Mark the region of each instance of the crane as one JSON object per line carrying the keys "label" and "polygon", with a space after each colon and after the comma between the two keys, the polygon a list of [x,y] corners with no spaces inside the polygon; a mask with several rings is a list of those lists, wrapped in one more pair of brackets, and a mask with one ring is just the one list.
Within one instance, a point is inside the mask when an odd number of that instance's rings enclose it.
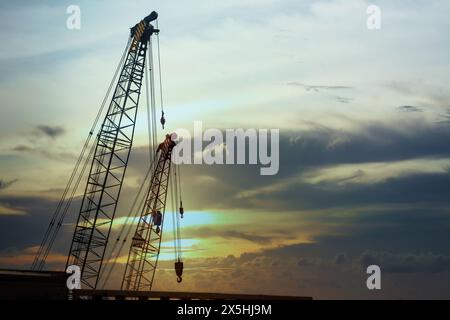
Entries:
{"label": "crane", "polygon": [[[143,209],[135,232],[131,243],[125,272],[122,283],[122,289],[139,291],[145,289],[150,290],[152,285],[160,249],[161,241],[162,228],[171,167],[171,159],[172,151],[175,145],[171,135],[166,135],[165,141],[158,146],[157,153],[159,153],[158,161],[152,178],[145,205]],[[178,283],[182,280],[183,263],[178,255],[175,267]],[[181,216],[183,213],[183,209],[181,206],[180,210]]]}
{"label": "crane", "polygon": [[[104,100],[90,132],[61,199],[52,218],[33,262],[32,269],[37,270],[42,269],[75,194],[89,161],[90,167],[65,267],[76,264],[81,270],[81,284],[88,289],[97,289],[100,277],[105,273],[102,269],[113,224],[132,147],[138,110],[144,77],[146,82],[148,104],[150,90],[152,107],[148,111],[150,150],[156,143],[155,96],[153,67],[152,38],[156,34],[158,42],[158,60],[159,58],[159,43],[158,14],[154,11],[130,29],[130,33],[126,47]],[[151,174],[149,191],[134,235],[131,242],[126,271],[122,285],[132,290],[151,289],[159,255],[162,235],[162,227],[168,191],[172,175],[175,185],[176,194],[180,189],[176,166],[171,175],[171,168],[175,166],[171,161],[171,155],[175,142],[171,139],[176,135],[166,135],[165,140],[158,147],[155,155],[151,156],[151,163],[147,177]],[[176,256],[175,269],[179,283],[183,272],[179,226],[178,222],[174,238]],[[102,123],[89,152],[86,152],[98,121],[117,76],[118,80]],[[164,130],[165,120],[162,105],[162,88],[160,75],[161,103],[161,115],[160,122]],[[184,213],[180,192],[180,202],[179,213],[175,212],[177,219]],[[149,76],[145,65],[149,65]],[[149,90],[148,83],[149,77],[151,82]],[[159,71],[161,74],[161,65],[159,61]],[[124,237],[122,246],[127,241]],[[156,20],[156,28],[152,23]],[[79,167],[84,159],[84,165]],[[133,213],[130,209],[129,216]]]}

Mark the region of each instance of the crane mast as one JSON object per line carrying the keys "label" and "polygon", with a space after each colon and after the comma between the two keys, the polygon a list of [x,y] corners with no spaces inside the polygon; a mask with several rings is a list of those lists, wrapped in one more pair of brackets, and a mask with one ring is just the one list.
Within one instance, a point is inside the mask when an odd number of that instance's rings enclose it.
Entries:
{"label": "crane mast", "polygon": [[157,18],[157,13],[153,12],[141,21],[131,29],[126,57],[106,115],[96,138],[96,145],[92,160],[91,166],[68,257],[67,265],[78,265],[81,270],[81,284],[89,288],[96,289],[106,248],[117,206],[129,158],[133,140],[137,112],[146,62],[146,54],[150,38],[155,33],[160,32],[149,23]]}
{"label": "crane mast", "polygon": [[[138,224],[131,242],[127,263],[122,283],[122,289],[129,290],[151,290],[159,255],[162,235],[162,229],[166,204],[170,174],[172,165],[171,160],[172,153],[175,143],[172,139],[171,135],[166,135],[166,139],[158,147],[156,151],[158,158],[152,177],[145,203],[140,216]],[[182,261],[176,261],[175,267],[179,283],[181,279],[183,265]]]}

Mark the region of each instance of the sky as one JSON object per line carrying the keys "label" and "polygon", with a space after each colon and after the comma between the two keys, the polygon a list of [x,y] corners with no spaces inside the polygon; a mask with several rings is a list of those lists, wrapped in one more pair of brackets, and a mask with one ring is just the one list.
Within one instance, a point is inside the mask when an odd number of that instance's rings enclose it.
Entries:
{"label": "sky", "polygon": [[[128,39],[129,28],[153,10],[159,12],[160,43],[166,131],[159,130],[159,140],[170,130],[193,128],[194,121],[202,121],[204,128],[263,128],[280,130],[280,165],[278,175],[261,176],[257,165],[181,165],[185,218],[181,221],[186,274],[181,285],[175,282],[169,224],[154,285],[154,290],[205,291],[311,296],[317,299],[373,299],[450,298],[450,81],[449,2],[439,1],[285,0],[213,1],[2,1],[0,9],[0,267],[28,268],[68,179]],[[145,106],[141,104],[133,149],[113,233],[119,230],[131,202],[145,174],[148,158]],[[60,269],[64,266],[80,201],[76,198],[47,264],[49,268]],[[379,264],[382,274],[382,290],[367,290],[367,265]],[[368,30],[366,8],[373,3],[381,8],[381,30]],[[81,29],[72,31],[66,27],[68,5],[79,5],[81,12]],[[108,287],[116,288],[124,268],[121,258]]]}

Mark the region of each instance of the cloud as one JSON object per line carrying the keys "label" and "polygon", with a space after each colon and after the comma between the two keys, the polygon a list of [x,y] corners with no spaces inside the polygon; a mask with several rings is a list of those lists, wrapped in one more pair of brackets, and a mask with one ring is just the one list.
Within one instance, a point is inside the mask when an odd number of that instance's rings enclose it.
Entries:
{"label": "cloud", "polygon": [[[383,208],[360,208],[355,211],[347,210],[311,211],[309,215],[293,211],[291,217],[277,211],[277,225],[269,218],[270,227],[250,229],[245,229],[246,222],[241,226],[204,229],[200,228],[191,235],[188,227],[181,233],[199,239],[217,236],[227,238],[225,245],[229,253],[237,252],[230,246],[232,238],[259,244],[262,250],[235,255],[214,256],[218,248],[214,247],[209,257],[199,258],[186,257],[184,281],[181,285],[176,283],[173,268],[173,261],[159,261],[154,290],[182,290],[294,295],[312,296],[316,298],[372,298],[370,292],[358,289],[364,286],[366,275],[361,263],[376,262],[388,269],[383,278],[383,298],[420,298],[429,297],[444,298],[450,296],[449,287],[443,287],[442,282],[446,275],[450,239],[448,229],[450,219],[449,212],[436,210],[424,204],[420,211],[418,206]],[[0,200],[25,207],[32,212],[26,222],[19,217],[2,218],[0,243],[4,246],[18,245],[18,249],[0,254],[0,262],[3,266],[18,267],[30,264],[33,257],[33,248],[39,240],[48,220],[48,208],[56,204],[36,195],[35,197],[3,195]],[[312,243],[297,244],[266,248],[268,239],[276,239],[275,228],[285,230],[284,235],[290,236],[291,229],[285,229],[278,223],[283,222],[293,226],[295,221],[311,223],[312,229],[322,226],[328,232],[316,234]],[[71,227],[62,232],[63,237],[57,240],[58,247],[49,262],[52,268],[61,268],[65,262],[66,249],[60,248],[70,243]],[[110,285],[117,289],[120,284],[122,264],[115,269]],[[253,222],[270,217],[256,212],[248,220]],[[434,253],[426,254],[412,254],[413,249]],[[411,290],[411,284],[422,286],[422,291]],[[395,252],[396,258],[381,253],[390,251]],[[404,269],[408,261],[413,265],[410,271]],[[27,239],[20,240],[22,234],[28,234]],[[400,270],[407,278],[398,276]],[[11,225],[17,226],[13,231]],[[21,230],[18,236],[17,228]],[[240,219],[246,217],[241,214]]]}
{"label": "cloud", "polygon": [[334,263],[338,265],[341,265],[345,263],[346,261],[347,263],[348,258],[346,254],[345,253],[341,253],[337,255],[336,255],[334,259]]}
{"label": "cloud", "polygon": [[64,128],[60,126],[59,126],[40,125],[36,126],[36,131],[38,134],[42,134],[46,136],[51,138],[55,138],[60,136],[64,134],[65,132]]}
{"label": "cloud", "polygon": [[[34,260],[36,252],[38,247],[33,246],[31,247],[27,247],[21,250],[13,247],[6,250],[0,251],[0,266],[7,268],[22,268],[25,266],[30,266]],[[66,262],[67,258],[65,255],[59,254],[49,254],[46,260],[46,268],[50,268],[53,270],[57,270],[61,269],[61,265]]]}
{"label": "cloud", "polygon": [[305,188],[307,184],[314,185],[325,188],[334,186],[343,187],[350,185],[359,185],[382,184],[388,180],[399,179],[416,176],[431,175],[441,175],[448,176],[450,164],[450,158],[437,159],[429,158],[415,159],[389,162],[369,163],[341,164],[321,167],[318,169],[310,168],[299,171],[300,173],[288,178],[260,187],[256,187],[251,189],[243,190],[237,194],[237,198],[246,199],[280,193],[300,187]]}
{"label": "cloud", "polygon": [[9,187],[14,184],[14,183],[18,181],[18,179],[16,179],[9,181],[5,181],[1,179],[0,180],[0,190],[5,189]]}
{"label": "cloud", "polygon": [[[184,281],[180,284],[176,283],[172,262],[166,261],[160,262],[155,279],[155,290],[169,290],[188,291],[250,293],[307,296],[311,296],[315,299],[346,299],[362,298],[367,299],[379,298],[390,299],[417,299],[430,298],[445,299],[450,296],[450,290],[447,284],[450,276],[444,271],[448,270],[449,256],[429,254],[419,255],[407,253],[389,254],[381,252],[364,253],[353,258],[344,253],[334,255],[328,254],[328,250],[316,243],[314,254],[308,253],[308,245],[301,251],[299,246],[290,246],[267,250],[255,253],[245,253],[239,256],[213,257],[202,259],[186,259],[185,264]],[[383,273],[383,291],[375,293],[365,288],[367,276],[364,265],[379,262]],[[119,284],[121,272],[117,272],[118,277],[115,281]],[[325,249],[325,253],[317,256],[321,249]],[[118,284],[109,283],[113,289]],[[422,290],[413,290],[419,286]],[[285,254],[291,252],[290,256]]]}
{"label": "cloud", "polygon": [[395,273],[433,273],[450,272],[450,255],[436,254],[429,253],[427,254],[396,254],[389,252],[379,252],[367,251],[361,254],[360,259],[361,266],[365,269],[370,265],[377,265],[381,267],[382,272]]}
{"label": "cloud", "polygon": [[351,103],[354,99],[352,98],[340,96],[333,96],[334,100],[340,103],[346,104]]}
{"label": "cloud", "polygon": [[[236,225],[232,226],[228,225],[218,227],[214,228],[210,227],[190,228],[183,231],[184,235],[190,238],[199,238],[220,237],[226,239],[234,238],[235,239],[240,239],[252,242],[259,244],[271,244],[274,239],[274,235],[270,233],[264,236],[264,235],[257,234],[254,232],[249,232],[241,231],[243,226]],[[228,228],[233,228],[233,230],[225,230]]]}
{"label": "cloud", "polygon": [[403,97],[401,98],[419,102],[423,106],[408,105],[399,106],[397,110],[415,112],[422,112],[426,109],[439,113],[446,110],[450,105],[450,95],[446,89],[446,87],[440,83],[430,83],[429,81],[425,81],[421,79],[414,79],[416,80],[402,81],[396,81],[388,82],[385,86],[399,95]]}
{"label": "cloud", "polygon": [[236,238],[258,243],[259,244],[269,244],[273,241],[273,237],[269,236],[263,236],[255,234],[251,234],[234,230],[230,230],[228,231],[222,232],[221,236],[225,238]]}
{"label": "cloud", "polygon": [[[405,102],[430,107],[448,108],[448,47],[444,30],[448,30],[447,3],[436,1],[406,5],[384,0],[387,23],[395,21],[387,37],[376,37],[365,29],[365,2],[346,1],[266,1],[261,6],[255,1],[208,5],[199,2],[160,4],[167,92],[178,92],[168,97],[167,103],[174,116],[170,125],[196,118],[211,120],[207,125],[252,123],[296,130],[285,130],[280,142],[281,162],[279,176],[261,178],[255,166],[186,166],[182,168],[186,211],[200,208],[230,213],[228,209],[252,211],[254,216],[230,230],[209,230],[203,238],[219,237],[229,252],[236,253],[235,244],[263,247],[276,243],[282,237],[271,231],[279,227],[290,237],[309,232],[314,243],[234,256],[188,261],[184,286],[199,291],[205,290],[301,294],[317,297],[373,297],[364,287],[364,271],[343,270],[369,248],[373,259],[397,265],[404,258],[382,257],[378,253],[391,249],[406,257],[414,249],[445,256],[449,253],[449,175],[439,169],[439,159],[450,159],[449,126],[431,126],[425,121],[411,121],[391,108]],[[39,120],[41,113],[52,117],[51,122],[81,129],[86,116],[103,90],[100,83],[106,83],[129,26],[140,18],[142,9],[152,5],[139,0],[135,3],[83,5],[86,15],[103,12],[70,38],[65,26],[64,5],[51,7],[38,5],[3,11],[1,22],[6,26],[21,19],[28,22],[2,34],[6,51],[2,55],[2,81],[1,94],[6,116],[2,117],[1,134],[6,137],[19,128],[33,127],[22,116]],[[0,235],[2,247],[14,245],[25,248],[38,243],[57,201],[45,195],[1,195],[5,208],[20,208],[30,214],[1,216]],[[383,276],[383,294],[392,297],[410,297],[414,295],[448,297],[448,277],[435,278],[429,273],[418,278],[412,273],[404,273],[408,278]],[[31,163],[37,156],[56,157],[60,153],[45,146],[19,142],[4,138],[5,149],[28,154]],[[158,274],[159,288],[177,290],[171,263],[166,263]],[[402,82],[400,90],[380,88],[380,83],[403,76],[422,78],[429,75],[424,81]],[[33,163],[29,167],[36,167],[35,180],[43,180],[43,173],[66,176],[67,170]],[[137,156],[126,177],[139,181],[146,163]],[[65,134],[51,127],[33,130],[45,142]],[[72,229],[67,228],[58,241],[60,253],[69,242]],[[312,119],[321,119],[311,130],[298,130]],[[25,167],[19,160],[26,158],[23,154],[13,154],[20,173]],[[355,95],[351,108],[342,108],[349,92]],[[124,201],[133,196],[133,188],[121,194]],[[344,112],[331,119],[336,103]],[[67,145],[78,145],[77,130]],[[108,22],[119,16],[125,26]],[[282,86],[288,79],[306,79]],[[74,209],[68,223],[72,223],[77,213]],[[99,49],[92,50],[92,43],[101,43]],[[426,50],[439,43],[439,50]],[[233,6],[238,3],[244,10],[236,10]],[[271,39],[272,46],[267,46],[265,39]],[[305,90],[322,94],[304,94]],[[34,92],[28,96],[16,92]],[[241,213],[239,220],[249,216]],[[11,157],[4,157],[6,165]],[[201,19],[190,19],[194,14]],[[366,57],[356,62],[355,57]],[[305,175],[313,181],[304,181]]]}
{"label": "cloud", "polygon": [[[25,212],[22,208],[16,208],[12,207],[7,204],[2,204],[0,201],[0,216],[9,215],[22,215],[26,214],[26,210]],[[16,182],[19,180],[17,179],[7,181],[0,179],[0,191],[8,188]]]}
{"label": "cloud", "polygon": [[48,159],[60,161],[74,161],[77,157],[71,152],[56,150],[52,150],[45,146],[29,146],[21,144],[11,148],[11,150],[20,153],[38,155]]}
{"label": "cloud", "polygon": [[30,152],[34,151],[34,148],[27,146],[23,145],[19,145],[12,148],[13,151],[22,152]]}
{"label": "cloud", "polygon": [[[0,203],[9,214],[0,215],[0,251],[13,247],[22,250],[26,248],[35,246],[40,243],[54,211],[57,206],[62,190],[53,189],[39,192],[8,191],[8,193],[0,193]],[[73,231],[72,226],[66,225],[72,223],[76,216],[75,212],[79,209],[80,200],[75,198],[71,207],[67,214],[65,222],[55,242],[54,250],[58,253],[66,252],[70,243],[71,232]],[[10,214],[12,210],[15,214]]]}
{"label": "cloud", "polygon": [[333,183],[338,185],[355,184],[369,184],[380,183],[389,179],[404,177],[413,175],[426,174],[448,174],[448,169],[450,165],[450,158],[438,159],[415,159],[389,162],[371,163],[345,164],[337,165],[305,172],[300,179],[307,183],[315,184],[326,183]]}
{"label": "cloud", "polygon": [[406,105],[402,105],[404,106],[399,106],[397,109],[401,111],[410,112],[422,112],[425,110],[421,107]]}
{"label": "cloud", "polygon": [[445,124],[450,123],[450,110],[447,110],[447,112],[443,114],[440,114],[438,120],[435,122],[440,123],[441,123]]}
{"label": "cloud", "polygon": [[[279,210],[283,208],[288,210],[338,206],[350,204],[356,205],[380,203],[434,201],[446,203],[446,181],[450,181],[448,167],[450,159],[450,140],[441,138],[450,134],[450,128],[446,126],[435,126],[420,120],[410,122],[400,123],[395,128],[380,124],[370,123],[352,131],[336,130],[322,126],[314,127],[310,130],[282,132],[280,143],[280,174],[265,180],[260,177],[246,178],[245,185],[234,187],[235,195],[230,201],[236,206],[257,207],[262,205]],[[237,168],[224,168],[228,174],[221,175],[222,168],[215,167],[210,174],[217,177],[222,183],[234,185],[233,180],[242,172]],[[428,186],[433,186],[433,192]]]}
{"label": "cloud", "polygon": [[316,85],[306,84],[299,82],[289,82],[285,85],[291,86],[295,86],[304,88],[307,91],[311,91],[318,92],[322,90],[348,90],[353,88],[349,86],[335,85]]}
{"label": "cloud", "polygon": [[27,212],[19,208],[13,208],[0,204],[0,216],[3,215],[23,215],[27,214]]}

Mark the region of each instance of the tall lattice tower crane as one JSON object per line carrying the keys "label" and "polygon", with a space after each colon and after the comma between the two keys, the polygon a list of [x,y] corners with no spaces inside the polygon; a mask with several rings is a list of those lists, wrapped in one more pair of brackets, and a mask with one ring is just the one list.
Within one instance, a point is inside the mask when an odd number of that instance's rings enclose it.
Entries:
{"label": "tall lattice tower crane", "polygon": [[[159,43],[158,14],[154,11],[131,28],[127,44],[113,79],[66,188],[54,214],[33,262],[32,269],[39,270],[43,268],[47,257],[74,197],[80,181],[89,161],[90,166],[79,212],[69,252],[66,266],[73,265],[79,266],[81,273],[81,282],[84,287],[97,289],[100,278],[106,273],[102,269],[110,235],[132,147],[144,75],[146,79],[147,103],[151,102],[151,109],[148,107],[149,139],[150,146],[156,146],[156,128],[155,95],[153,65],[152,36],[157,36],[161,99],[161,123],[164,129],[165,120],[162,105],[161,67],[159,57]],[[179,180],[176,175],[177,167],[171,175],[171,168],[175,166],[171,161],[172,150],[175,145],[171,135],[167,135],[165,140],[158,147],[155,155],[151,156],[153,161],[145,178],[151,177],[147,196],[139,218],[139,222],[131,241],[127,265],[122,285],[131,290],[151,289],[159,255],[162,235],[162,228],[170,180],[172,174],[178,198]],[[177,276],[180,282],[183,269],[181,258],[179,226],[178,222],[174,238],[176,257],[175,267]],[[118,79],[105,115],[91,148],[86,156],[86,151],[117,75]],[[127,240],[124,235],[120,248],[116,255],[115,262]],[[183,214],[180,195],[177,219]],[[117,242],[108,256],[112,257]],[[134,210],[130,210],[128,217],[132,217]],[[112,265],[106,278],[111,274]],[[149,76],[145,66],[149,67]],[[156,27],[151,23],[156,21]],[[84,159],[84,165],[79,168]]]}

